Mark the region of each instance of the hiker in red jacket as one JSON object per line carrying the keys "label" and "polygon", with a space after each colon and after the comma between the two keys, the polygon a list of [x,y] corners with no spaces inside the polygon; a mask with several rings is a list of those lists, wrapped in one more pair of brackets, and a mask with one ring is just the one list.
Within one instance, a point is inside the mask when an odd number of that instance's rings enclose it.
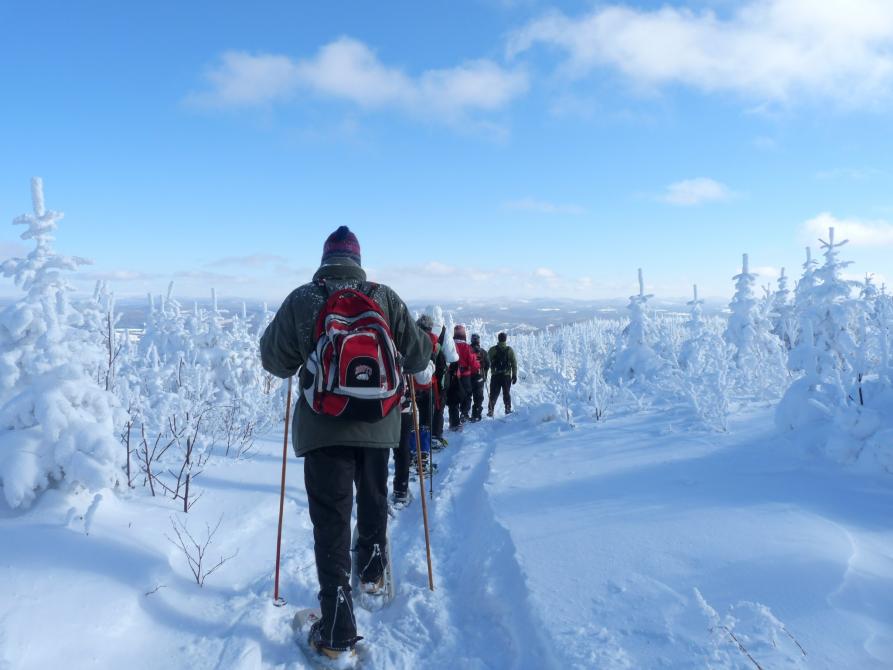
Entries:
{"label": "hiker in red jacket", "polygon": [[472,377],[478,375],[480,370],[480,364],[477,357],[466,340],[466,329],[464,325],[458,323],[454,328],[453,338],[459,358],[457,362],[450,365],[450,384],[448,394],[450,425],[450,430],[459,430],[462,424],[469,420],[469,413],[472,403]]}
{"label": "hiker in red jacket", "polygon": [[487,379],[489,368],[489,361],[488,352],[480,346],[480,335],[474,332],[471,337],[471,349],[479,362],[478,372],[471,377],[472,395],[473,400],[471,420],[473,423],[482,419],[484,395],[484,390]]}

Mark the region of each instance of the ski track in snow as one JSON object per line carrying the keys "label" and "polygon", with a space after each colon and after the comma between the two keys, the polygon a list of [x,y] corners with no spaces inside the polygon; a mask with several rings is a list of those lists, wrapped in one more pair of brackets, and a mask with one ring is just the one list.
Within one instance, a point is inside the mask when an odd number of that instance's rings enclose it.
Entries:
{"label": "ski track in snow", "polygon": [[[726,435],[698,432],[683,413],[651,412],[572,427],[549,412],[522,404],[515,416],[468,425],[436,459],[440,467],[429,509],[436,592],[428,590],[418,482],[413,483],[414,502],[390,520],[397,599],[380,612],[357,611],[364,668],[550,669],[754,668],[726,631],[712,623],[694,594],[697,588],[718,617],[765,668],[893,668],[893,535],[888,514],[893,505],[889,482],[854,476],[785,455],[764,410],[738,416]],[[24,515],[0,510],[0,670],[58,667],[77,668],[301,669],[307,666],[293,641],[290,621],[296,609],[316,604],[317,583],[301,461],[290,457],[282,561],[283,609],[271,605],[281,441],[273,434],[245,461],[217,459],[194,484],[206,494],[185,520],[198,535],[224,515],[210,558],[237,554],[198,589],[180,551],[168,541],[174,507],[168,500],[146,498],[144,492],[65,495],[51,489]]]}

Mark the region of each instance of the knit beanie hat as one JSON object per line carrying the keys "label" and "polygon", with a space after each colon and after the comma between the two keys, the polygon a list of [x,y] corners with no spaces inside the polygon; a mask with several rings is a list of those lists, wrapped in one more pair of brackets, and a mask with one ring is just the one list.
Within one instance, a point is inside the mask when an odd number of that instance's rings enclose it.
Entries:
{"label": "knit beanie hat", "polygon": [[361,252],[359,243],[355,235],[351,232],[347,226],[341,226],[328,237],[324,245],[322,257],[322,263],[326,263],[331,257],[346,257],[360,265],[361,263]]}
{"label": "knit beanie hat", "polygon": [[432,317],[426,314],[422,314],[417,321],[417,325],[423,330],[427,332],[431,332],[433,328],[433,321]]}
{"label": "knit beanie hat", "polygon": [[461,324],[457,324],[454,328],[454,332],[453,335],[454,339],[466,340],[466,330],[465,326]]}

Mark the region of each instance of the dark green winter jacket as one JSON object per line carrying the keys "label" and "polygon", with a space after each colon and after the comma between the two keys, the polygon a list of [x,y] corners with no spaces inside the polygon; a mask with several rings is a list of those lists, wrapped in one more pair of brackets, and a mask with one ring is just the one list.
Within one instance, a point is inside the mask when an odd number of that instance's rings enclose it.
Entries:
{"label": "dark green winter jacket", "polygon": [[[308,358],[315,346],[314,333],[317,317],[326,299],[320,287],[313,282],[324,278],[331,292],[344,288],[358,288],[366,279],[365,271],[357,265],[346,260],[341,264],[328,264],[319,268],[311,282],[296,289],[286,298],[259,341],[263,368],[272,374],[283,379],[291,377]],[[301,456],[314,449],[330,446],[347,446],[393,448],[399,444],[401,424],[399,406],[378,422],[364,422],[320,415],[313,412],[300,392],[299,376],[295,381],[294,391],[299,397],[293,421],[293,445],[296,455]],[[393,290],[384,285],[379,285],[370,295],[381,307],[389,323],[397,349],[403,355],[403,372],[415,373],[425,369],[431,356],[432,346],[430,337],[415,324],[405,304]]]}
{"label": "dark green winter jacket", "polygon": [[513,349],[504,342],[500,342],[490,348],[488,354],[490,366],[490,371],[493,377],[505,375],[509,375],[513,378],[517,378],[517,362]]}

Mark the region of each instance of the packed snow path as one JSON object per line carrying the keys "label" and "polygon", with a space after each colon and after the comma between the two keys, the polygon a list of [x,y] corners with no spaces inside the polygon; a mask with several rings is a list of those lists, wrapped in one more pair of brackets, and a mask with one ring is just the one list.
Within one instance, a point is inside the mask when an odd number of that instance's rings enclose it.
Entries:
{"label": "packed snow path", "polygon": [[[522,409],[515,415],[470,426],[438,457],[440,467],[430,508],[436,591],[428,592],[418,487],[411,507],[396,514],[391,532],[399,598],[388,609],[375,613],[357,610],[367,668],[755,668],[893,668],[893,487],[888,479],[859,475],[794,456],[771,430],[771,410],[761,410],[733,421],[728,434],[698,432],[688,417],[667,412],[612,417],[605,423],[570,426],[547,408]],[[111,494],[73,498],[51,490],[25,515],[0,508],[0,668],[288,668],[305,667],[289,635],[293,609],[315,604],[316,577],[300,461],[290,457],[283,553],[283,590],[289,606],[279,610],[271,605],[281,439],[271,435],[248,461],[217,460],[195,483],[205,494],[185,520],[196,537],[223,518],[208,555],[212,563],[237,552],[199,588],[192,579],[181,550],[169,543],[171,501]]]}

